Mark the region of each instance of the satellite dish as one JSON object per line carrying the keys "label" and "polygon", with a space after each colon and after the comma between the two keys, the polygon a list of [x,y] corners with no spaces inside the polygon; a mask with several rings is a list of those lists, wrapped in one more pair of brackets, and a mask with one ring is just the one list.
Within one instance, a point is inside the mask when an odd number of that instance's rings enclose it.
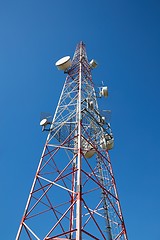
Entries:
{"label": "satellite dish", "polygon": [[87,140],[82,137],[82,147],[84,155],[86,158],[91,158],[96,152],[96,151],[90,143],[86,141]]}
{"label": "satellite dish", "polygon": [[57,66],[58,70],[63,70],[64,71],[68,69],[70,66],[71,68],[72,63],[70,57],[71,56],[66,56],[58,60],[55,64]]}
{"label": "satellite dish", "polygon": [[113,138],[107,141],[107,149],[110,150],[114,147],[114,139]]}
{"label": "satellite dish", "polygon": [[102,136],[100,140],[100,147],[103,149],[107,150],[111,150],[114,146],[114,138],[109,135],[105,135],[107,136]]}
{"label": "satellite dish", "polygon": [[40,121],[40,126],[46,126],[48,124],[48,120],[45,118]]}
{"label": "satellite dish", "polygon": [[108,87],[106,85],[104,88],[103,86],[101,92],[102,96],[107,97],[108,97]]}
{"label": "satellite dish", "polygon": [[87,152],[83,155],[87,158],[91,158],[96,152],[95,149],[91,148],[90,150],[86,151]]}
{"label": "satellite dish", "polygon": [[90,67],[93,69],[97,67],[98,66],[98,62],[97,64],[96,60],[92,59],[90,62]]}

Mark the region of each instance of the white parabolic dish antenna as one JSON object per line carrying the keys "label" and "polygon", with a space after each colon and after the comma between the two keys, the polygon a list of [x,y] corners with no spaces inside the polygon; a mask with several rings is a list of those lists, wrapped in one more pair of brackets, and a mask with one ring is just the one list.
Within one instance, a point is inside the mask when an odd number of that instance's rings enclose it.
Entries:
{"label": "white parabolic dish antenna", "polygon": [[70,68],[72,64],[70,56],[66,56],[58,60],[55,64],[59,70],[65,70],[69,68],[69,66]]}
{"label": "white parabolic dish antenna", "polygon": [[48,123],[47,119],[42,119],[40,122],[40,126],[44,126],[48,124]]}

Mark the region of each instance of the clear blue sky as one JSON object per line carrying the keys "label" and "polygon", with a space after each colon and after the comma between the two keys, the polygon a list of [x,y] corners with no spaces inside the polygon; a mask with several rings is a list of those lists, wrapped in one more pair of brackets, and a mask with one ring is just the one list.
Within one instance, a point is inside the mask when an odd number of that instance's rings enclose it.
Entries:
{"label": "clear blue sky", "polygon": [[1,158],[0,181],[1,188],[0,207],[0,239],[14,240],[24,209],[33,179],[46,138],[46,134],[41,132],[39,122],[40,112],[54,112],[66,76],[54,67],[54,62],[64,55],[73,55],[77,43],[82,40],[86,43],[88,58],[96,58],[100,66],[93,73],[93,80],[98,85],[103,81],[109,86],[109,98],[106,102],[107,108],[112,110],[112,127],[115,138],[115,147],[111,154],[116,180],[129,240],[160,240],[160,216],[160,179],[159,175],[160,169],[160,112],[159,108],[160,98],[160,0],[99,0],[83,0],[79,1],[67,0],[58,1],[50,0],[0,0],[0,104],[1,108],[0,127],[0,154]]}

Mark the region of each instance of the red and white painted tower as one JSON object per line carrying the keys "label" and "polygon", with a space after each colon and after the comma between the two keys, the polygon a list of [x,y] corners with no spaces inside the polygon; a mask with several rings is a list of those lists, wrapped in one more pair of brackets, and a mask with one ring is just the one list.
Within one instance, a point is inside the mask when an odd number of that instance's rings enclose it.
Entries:
{"label": "red and white painted tower", "polygon": [[[28,199],[16,238],[16,240],[29,240],[33,239],[42,240],[57,240],[62,239],[83,240],[98,239],[115,240],[119,239],[128,240],[117,191],[115,180],[109,155],[109,152],[113,147],[114,140],[110,126],[104,111],[102,114],[98,107],[97,98],[91,73],[93,68],[96,67],[96,63],[93,59],[89,64],[84,43],[80,42],[77,46],[72,60],[68,57],[61,58],[56,64],[59,69],[64,71],[67,75],[53,120],[43,119],[40,123],[43,129],[48,131],[48,135]],[[98,97],[104,98],[108,96],[108,88],[104,86],[99,89]]]}

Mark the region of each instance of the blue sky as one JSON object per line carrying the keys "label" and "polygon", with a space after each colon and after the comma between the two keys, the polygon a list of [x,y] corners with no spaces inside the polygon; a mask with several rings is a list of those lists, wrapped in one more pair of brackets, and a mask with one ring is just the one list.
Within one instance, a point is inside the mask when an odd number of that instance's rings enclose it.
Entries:
{"label": "blue sky", "polygon": [[31,0],[0,0],[0,101],[1,107],[0,130],[1,135],[0,142],[1,168],[0,180],[1,184],[1,193],[0,204],[1,208],[0,225],[0,231],[1,239],[11,240],[15,238],[34,176],[47,134],[41,132],[39,121],[41,112],[49,112],[53,114],[66,76],[54,67],[54,63],[61,57],[67,55],[73,55],[77,43],[82,40],[86,43],[88,59],[96,58],[100,66],[93,73],[93,79],[97,87],[103,82],[109,86],[109,97],[105,103],[107,108],[112,110],[112,118],[111,122],[115,140],[115,148],[111,153],[111,157],[129,240],[156,240],[160,239],[159,229],[160,225],[159,217],[160,213],[159,203],[160,193],[160,179],[159,175],[160,167],[160,137],[160,112],[159,108],[160,98],[159,90],[160,84],[160,2],[156,0],[111,0],[92,1],[88,0],[77,1]]}

